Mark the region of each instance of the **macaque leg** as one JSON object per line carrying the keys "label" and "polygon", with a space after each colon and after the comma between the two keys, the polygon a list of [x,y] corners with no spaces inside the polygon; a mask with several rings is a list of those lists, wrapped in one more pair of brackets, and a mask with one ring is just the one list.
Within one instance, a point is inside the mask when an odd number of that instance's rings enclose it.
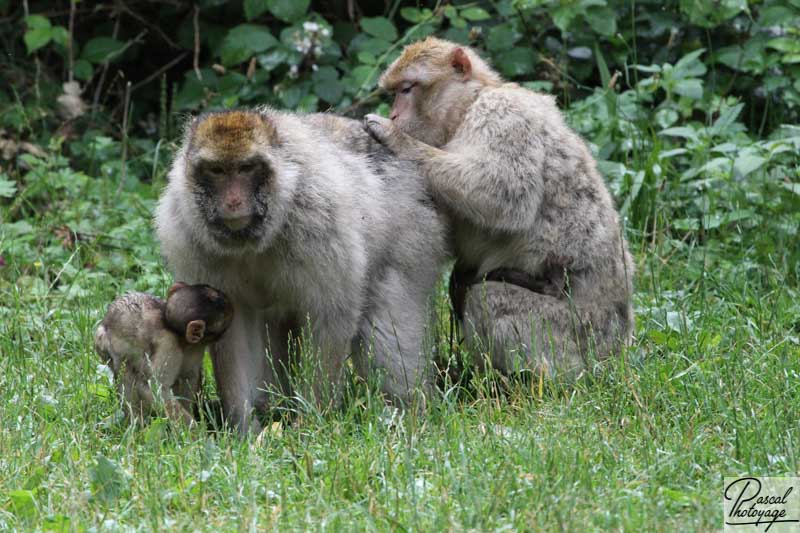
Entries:
{"label": "macaque leg", "polygon": [[425,357],[426,324],[431,315],[426,290],[413,290],[413,280],[404,279],[401,273],[390,268],[370,298],[372,311],[362,324],[357,342],[361,345],[354,348],[354,364],[360,376],[365,380],[376,368],[382,376],[381,391],[393,400],[408,404],[412,402],[414,390],[429,394],[432,382],[430,359]]}
{"label": "macaque leg", "polygon": [[263,315],[255,309],[236,306],[231,324],[225,334],[212,348],[212,361],[219,394],[221,398],[224,416],[231,426],[237,428],[240,433],[259,433],[263,427],[253,415],[255,409],[266,405],[266,390],[275,384],[275,378],[266,356],[266,327]]}
{"label": "macaque leg", "polygon": [[611,312],[603,316],[599,312],[590,317],[578,309],[567,299],[536,293],[521,287],[500,282],[487,282],[474,286],[467,292],[463,325],[466,339],[478,366],[487,363],[504,374],[513,374],[524,370],[549,374],[568,374],[587,367],[592,359],[603,359],[612,349],[619,348],[622,328]]}

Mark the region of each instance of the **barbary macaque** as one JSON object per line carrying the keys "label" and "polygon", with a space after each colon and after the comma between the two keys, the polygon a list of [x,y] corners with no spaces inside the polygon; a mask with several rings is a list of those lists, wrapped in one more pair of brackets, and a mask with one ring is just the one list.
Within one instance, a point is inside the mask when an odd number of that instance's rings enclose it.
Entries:
{"label": "barbary macaque", "polygon": [[169,289],[166,301],[149,294],[137,292],[129,293],[115,300],[109,307],[95,334],[95,348],[102,361],[111,367],[121,399],[125,405],[127,413],[142,421],[157,411],[160,400],[169,419],[191,425],[194,421],[192,407],[202,385],[202,364],[205,347],[219,339],[231,323],[233,308],[224,293],[207,285],[189,285],[178,281]]}
{"label": "barbary macaque", "polygon": [[419,164],[437,203],[449,214],[453,226],[457,261],[451,280],[451,297],[476,363],[488,363],[505,374],[527,371],[572,373],[585,368],[592,360],[605,358],[631,339],[635,319],[631,302],[633,266],[613,202],[585,142],[567,126],[552,97],[506,82],[469,47],[434,38],[410,44],[380,78],[380,87],[395,94],[390,119],[367,114],[364,127],[399,157]]}
{"label": "barbary macaque", "polygon": [[[259,418],[272,404],[273,394],[304,398],[322,408],[340,403],[346,358],[350,357],[359,376],[382,375],[381,389],[389,399],[407,403],[417,398],[416,391],[429,392],[432,380],[429,357],[423,344],[431,307],[429,303],[447,254],[445,218],[436,211],[415,165],[399,161],[365,132],[359,122],[324,114],[299,115],[263,108],[258,110],[211,112],[194,119],[188,125],[156,213],[157,236],[170,269],[182,279],[220,286],[231,298],[235,311],[231,328],[212,348],[214,371],[226,421],[243,432],[261,430]],[[296,379],[296,357],[288,340],[301,338],[301,330],[310,333],[313,373],[304,380]]]}

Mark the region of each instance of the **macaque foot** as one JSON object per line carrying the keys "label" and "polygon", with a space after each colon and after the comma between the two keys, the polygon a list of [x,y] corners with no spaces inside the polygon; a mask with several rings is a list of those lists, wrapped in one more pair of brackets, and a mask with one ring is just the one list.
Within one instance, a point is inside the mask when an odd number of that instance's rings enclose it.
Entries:
{"label": "macaque foot", "polygon": [[379,142],[383,144],[387,144],[390,135],[393,127],[392,121],[388,119],[375,114],[367,114],[364,118],[364,129]]}

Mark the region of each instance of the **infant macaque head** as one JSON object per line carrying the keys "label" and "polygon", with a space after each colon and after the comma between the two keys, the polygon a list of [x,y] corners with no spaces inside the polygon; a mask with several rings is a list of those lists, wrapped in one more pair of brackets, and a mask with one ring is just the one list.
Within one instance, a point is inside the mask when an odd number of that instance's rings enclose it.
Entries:
{"label": "infant macaque head", "polygon": [[217,341],[230,325],[233,315],[233,308],[229,300],[223,292],[207,285],[191,285],[181,282],[176,282],[168,291],[165,309],[165,320],[168,327],[186,340],[189,344],[208,344]]}

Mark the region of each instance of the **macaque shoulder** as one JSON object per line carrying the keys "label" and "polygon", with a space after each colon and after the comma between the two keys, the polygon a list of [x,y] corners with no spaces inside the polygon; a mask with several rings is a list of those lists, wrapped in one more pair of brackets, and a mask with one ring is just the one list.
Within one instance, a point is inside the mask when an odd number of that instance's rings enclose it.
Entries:
{"label": "macaque shoulder", "polygon": [[518,147],[529,144],[531,136],[546,136],[550,130],[563,128],[563,120],[553,97],[523,88],[516,84],[509,83],[498,87],[484,89],[468,110],[459,133],[478,137],[491,143],[493,148]]}

